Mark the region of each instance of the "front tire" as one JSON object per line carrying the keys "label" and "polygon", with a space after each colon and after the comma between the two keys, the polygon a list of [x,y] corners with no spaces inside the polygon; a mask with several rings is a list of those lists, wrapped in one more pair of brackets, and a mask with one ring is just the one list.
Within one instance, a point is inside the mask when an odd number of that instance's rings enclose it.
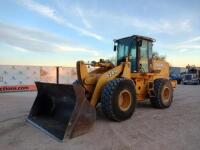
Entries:
{"label": "front tire", "polygon": [[151,98],[150,100],[153,107],[158,108],[166,108],[170,107],[173,99],[173,88],[170,81],[167,79],[159,78],[161,79],[157,79],[154,81],[154,85],[155,97]]}
{"label": "front tire", "polygon": [[127,119],[131,117],[135,109],[136,103],[136,95],[134,82],[131,80],[126,79],[122,78],[118,78],[108,82],[105,86],[102,91],[101,98],[101,104],[102,110],[107,118],[117,121],[122,121]]}

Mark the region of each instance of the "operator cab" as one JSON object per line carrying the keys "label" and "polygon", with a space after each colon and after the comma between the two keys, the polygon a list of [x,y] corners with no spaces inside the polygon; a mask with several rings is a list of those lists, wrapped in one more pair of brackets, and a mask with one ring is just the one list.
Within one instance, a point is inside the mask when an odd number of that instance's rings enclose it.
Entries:
{"label": "operator cab", "polygon": [[155,40],[151,38],[146,37],[137,35],[133,35],[133,36],[122,38],[123,39],[114,40],[114,51],[117,51],[117,65],[118,65],[122,62],[124,62],[126,57],[128,57],[131,64],[131,71],[132,73],[137,72],[141,72],[148,73],[152,71],[151,69],[152,63],[152,49],[153,43]]}

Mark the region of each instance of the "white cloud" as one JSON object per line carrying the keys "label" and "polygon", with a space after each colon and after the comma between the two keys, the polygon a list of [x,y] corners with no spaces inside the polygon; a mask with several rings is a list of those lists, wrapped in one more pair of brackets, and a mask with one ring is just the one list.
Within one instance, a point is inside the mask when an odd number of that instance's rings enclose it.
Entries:
{"label": "white cloud", "polygon": [[56,48],[61,52],[70,52],[68,51],[76,52],[83,52],[90,53],[95,56],[98,56],[100,54],[95,50],[94,50],[83,47],[76,46],[76,47],[64,45],[65,44],[61,45],[55,45]]}
{"label": "white cloud", "polygon": [[172,43],[160,44],[160,43],[156,45],[160,48],[160,49],[165,50],[173,51],[175,55],[176,52],[185,53],[191,53],[195,52],[199,53],[200,51],[200,45],[199,40],[200,42],[200,36],[195,36],[197,37],[193,37],[189,39],[185,40],[181,42],[176,43]]}
{"label": "white cloud", "polygon": [[197,52],[199,51],[200,53],[200,46],[199,42],[200,40],[200,36],[196,36],[196,37],[191,38],[187,40],[176,44],[175,47],[176,50],[179,50],[179,52],[190,52],[188,51],[192,52],[197,51]]}
{"label": "white cloud", "polygon": [[[103,40],[103,37],[97,34],[84,29],[73,24],[66,20],[62,17],[57,15],[55,10],[53,8],[49,8],[51,7],[35,2],[37,1],[29,0],[21,0],[22,3],[23,1],[23,5],[27,7],[27,8],[40,14],[43,16],[47,17],[52,20],[55,21],[55,22],[65,26],[74,30],[80,33],[81,34],[91,37],[92,37],[98,40]],[[82,20],[84,19],[82,15]],[[84,20],[85,22],[86,24],[86,20]],[[86,25],[89,25],[89,23],[87,22],[88,24]]]}
{"label": "white cloud", "polygon": [[115,29],[119,27],[122,27],[127,29],[127,27],[134,27],[134,28],[143,30],[145,32],[164,33],[167,34],[172,34],[184,32],[190,32],[192,29],[192,22],[190,18],[179,19],[163,18],[157,18],[159,19],[151,18],[142,17],[140,18],[137,16],[124,14],[122,13],[119,14],[119,13],[115,11],[101,10],[87,9],[81,8],[81,11],[84,12],[84,15],[88,16],[91,18],[93,18],[93,22],[99,23],[104,22],[105,24],[103,25],[108,26],[113,28],[110,29]]}
{"label": "white cloud", "polygon": [[71,42],[65,40],[65,38],[61,37],[51,34],[34,29],[23,28],[4,24],[0,22],[0,42],[5,43],[13,47],[17,50],[21,52],[26,52],[30,51],[37,52],[82,52],[87,53],[93,56],[97,56],[98,54],[97,50],[89,48],[85,46],[82,46],[79,44]]}
{"label": "white cloud", "polygon": [[80,7],[76,7],[75,9],[80,17],[82,21],[87,28],[92,28],[92,26],[90,22],[89,23],[88,18],[87,20],[83,11]]}
{"label": "white cloud", "polygon": [[189,39],[182,42],[180,42],[174,45],[174,49],[176,50],[180,50],[178,51],[182,53],[187,52],[200,52],[200,46],[199,42],[200,40],[200,36],[195,36],[197,37],[193,37]]}
{"label": "white cloud", "polygon": [[200,49],[200,45],[196,45],[192,44],[190,45],[180,45],[176,47],[179,49]]}
{"label": "white cloud", "polygon": [[200,36],[196,36],[198,37],[194,37],[183,42],[181,43],[189,43],[196,42],[200,41]]}
{"label": "white cloud", "polygon": [[188,51],[188,49],[180,49],[179,52],[183,53]]}
{"label": "white cloud", "polygon": [[200,44],[192,43],[185,43],[181,42],[181,43],[165,44],[159,44],[159,47],[162,49],[166,49],[171,51],[183,53],[190,52],[200,52]]}
{"label": "white cloud", "polygon": [[178,52],[194,52],[195,51],[200,52],[200,45],[190,44],[185,45],[181,44],[182,45],[178,45],[174,48],[180,51]]}
{"label": "white cloud", "polygon": [[[141,18],[140,19],[136,17],[128,16],[114,16],[114,17],[116,21],[119,20],[119,22],[122,22],[128,26],[130,26],[137,27],[137,28],[152,32],[161,33],[172,34],[180,32],[186,32],[191,31],[192,27],[191,26],[191,21],[187,19],[185,20],[181,20],[173,21],[165,19],[159,20],[145,20]],[[113,20],[112,18],[111,20]]]}

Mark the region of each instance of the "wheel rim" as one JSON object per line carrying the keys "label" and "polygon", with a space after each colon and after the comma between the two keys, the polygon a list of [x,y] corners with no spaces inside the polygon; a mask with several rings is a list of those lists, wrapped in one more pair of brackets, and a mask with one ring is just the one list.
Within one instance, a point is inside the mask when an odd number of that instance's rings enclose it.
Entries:
{"label": "wheel rim", "polygon": [[119,97],[118,103],[119,107],[122,111],[126,111],[130,108],[131,104],[131,100],[132,98],[131,94],[128,90],[124,90],[120,92]]}
{"label": "wheel rim", "polygon": [[166,86],[165,86],[162,91],[162,97],[163,103],[167,104],[170,100],[170,89]]}

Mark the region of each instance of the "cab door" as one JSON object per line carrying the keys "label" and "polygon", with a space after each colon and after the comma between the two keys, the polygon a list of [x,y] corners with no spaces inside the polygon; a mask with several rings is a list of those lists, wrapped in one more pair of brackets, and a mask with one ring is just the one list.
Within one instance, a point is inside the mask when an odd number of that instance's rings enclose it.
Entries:
{"label": "cab door", "polygon": [[143,72],[146,73],[151,72],[151,67],[150,67],[152,64],[152,43],[151,41],[143,40],[142,39],[141,45],[138,45],[138,52],[139,50],[138,55],[139,60],[138,63],[138,70],[139,72]]}
{"label": "cab door", "polygon": [[137,57],[137,52],[136,45],[136,41],[133,41],[132,46],[131,44],[130,50],[129,57],[131,65],[131,71],[132,73],[137,72],[137,64],[138,66]]}

